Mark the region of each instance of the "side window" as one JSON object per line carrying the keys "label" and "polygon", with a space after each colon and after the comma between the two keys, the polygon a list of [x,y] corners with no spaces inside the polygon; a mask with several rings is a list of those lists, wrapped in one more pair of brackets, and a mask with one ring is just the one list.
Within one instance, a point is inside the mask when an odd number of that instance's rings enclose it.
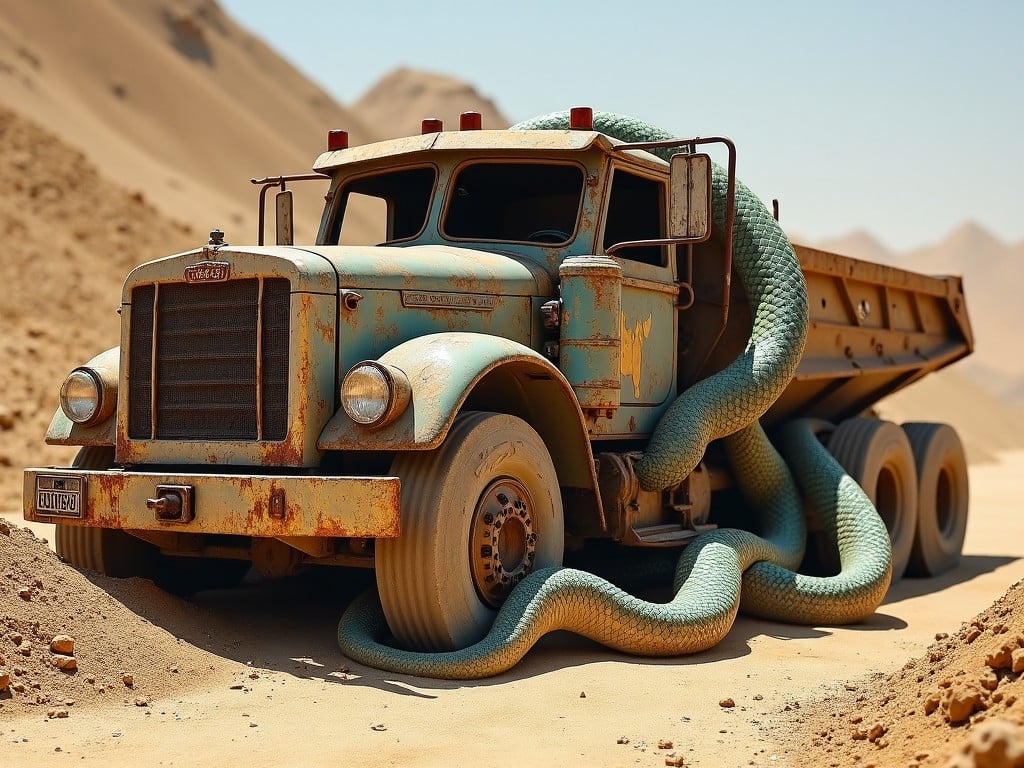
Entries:
{"label": "side window", "polygon": [[[603,245],[604,249],[622,242],[665,238],[665,185],[660,181],[633,174],[617,168],[613,176],[604,232]],[[616,255],[623,258],[659,266],[665,265],[665,247],[655,245],[630,247],[617,251]]]}
{"label": "side window", "polygon": [[328,238],[328,243],[345,244],[380,244],[410,239],[418,235],[425,226],[436,178],[436,170],[430,166],[392,171],[354,179],[342,185],[338,190],[340,198]]}

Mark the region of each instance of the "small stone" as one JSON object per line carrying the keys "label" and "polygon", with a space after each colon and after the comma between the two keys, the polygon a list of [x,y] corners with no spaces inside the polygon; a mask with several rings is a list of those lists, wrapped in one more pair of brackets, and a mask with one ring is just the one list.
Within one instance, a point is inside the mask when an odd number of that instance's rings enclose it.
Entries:
{"label": "small stone", "polygon": [[934,692],[927,697],[924,704],[924,711],[926,715],[930,715],[939,708],[941,701],[941,697],[938,692]]}
{"label": "small stone", "polygon": [[943,632],[939,632],[935,634],[935,639],[936,641],[940,641],[945,639],[948,638],[948,633]]}
{"label": "small stone", "polygon": [[947,704],[947,718],[951,725],[967,721],[974,712],[985,709],[984,692],[980,687],[972,683],[965,683],[952,689]]}
{"label": "small stone", "polygon": [[658,749],[673,749],[673,742],[670,740],[659,740],[658,745]]}
{"label": "small stone", "polygon": [[95,676],[90,674],[85,677],[85,682],[89,684],[95,684],[96,680]]}
{"label": "small stone", "polygon": [[863,717],[859,715],[858,715],[851,717],[849,721],[852,724],[858,724],[862,722],[863,721]]}
{"label": "small stone", "polygon": [[149,702],[147,698],[143,697],[136,697],[134,702],[137,707],[144,707],[148,706]]}
{"label": "small stone", "polygon": [[1024,648],[1018,648],[1013,651],[1011,655],[1012,663],[1012,672],[1017,673],[1024,672]]}
{"label": "small stone", "polygon": [[760,694],[756,694],[755,696],[754,694],[753,700],[758,701],[762,701],[764,697]]}
{"label": "small stone", "polygon": [[876,723],[868,732],[868,740],[873,743],[878,742],[881,737],[884,736],[887,731],[886,727],[880,723]]}
{"label": "small stone", "polygon": [[16,645],[20,645],[24,638],[21,633],[17,632],[12,632],[8,634],[8,638],[12,643]]}
{"label": "small stone", "polygon": [[731,698],[726,698],[719,701],[719,706],[723,708],[730,708],[735,707],[735,701]]}
{"label": "small stone", "polygon": [[387,730],[387,726],[382,723],[379,723],[371,725],[371,729],[379,732]]}
{"label": "small stone", "polygon": [[674,766],[678,768],[685,765],[685,761],[683,756],[670,756],[665,758],[665,765],[670,766]]}
{"label": "small stone", "polygon": [[0,520],[0,535],[4,535],[9,536],[10,534],[10,527],[6,521]]}
{"label": "small stone", "polygon": [[26,601],[30,601],[32,596],[31,588],[27,587],[21,587],[18,592],[19,597]]}
{"label": "small stone", "polygon": [[868,739],[868,734],[865,730],[855,729],[851,734],[851,739],[856,741],[860,741]]}
{"label": "small stone", "polygon": [[60,655],[54,655],[52,658],[52,665],[61,670],[69,672],[77,669],[77,661],[74,656]]}
{"label": "small stone", "polygon": [[989,691],[995,691],[998,685],[998,678],[994,672],[989,672],[979,677],[979,683],[981,687]]}
{"label": "small stone", "polygon": [[130,687],[134,686],[134,678],[132,674],[128,673],[124,673],[122,676],[122,681],[125,686]]}
{"label": "small stone", "polygon": [[616,744],[628,744],[630,743],[630,739],[628,737],[624,736],[620,736],[617,740]]}
{"label": "small stone", "polygon": [[9,690],[11,682],[10,673],[4,672],[0,674],[0,692],[4,692]]}
{"label": "small stone", "polygon": [[56,717],[60,719],[67,718],[69,717],[69,710],[61,708],[56,711]]}
{"label": "small stone", "polygon": [[54,637],[50,643],[50,650],[54,653],[69,656],[74,655],[74,647],[75,643],[74,639],[67,635],[61,634]]}
{"label": "small stone", "polygon": [[1012,665],[1012,653],[1015,648],[1015,643],[1012,647],[1009,643],[1005,643],[997,649],[989,653],[986,657],[985,662],[987,666],[994,670],[1010,669]]}
{"label": "small stone", "polygon": [[31,643],[26,641],[21,644],[18,648],[18,652],[24,656],[28,657],[31,656],[32,651],[32,647]]}
{"label": "small stone", "polygon": [[581,691],[579,698],[586,698],[586,695],[584,691]]}
{"label": "small stone", "polygon": [[249,727],[253,728],[258,726],[257,725],[255,722],[250,722],[249,725]]}
{"label": "small stone", "polygon": [[965,639],[967,643],[973,643],[981,634],[981,630],[973,627],[967,634]]}
{"label": "small stone", "polygon": [[23,683],[19,682],[11,685],[11,689],[19,693],[25,693],[26,687]]}

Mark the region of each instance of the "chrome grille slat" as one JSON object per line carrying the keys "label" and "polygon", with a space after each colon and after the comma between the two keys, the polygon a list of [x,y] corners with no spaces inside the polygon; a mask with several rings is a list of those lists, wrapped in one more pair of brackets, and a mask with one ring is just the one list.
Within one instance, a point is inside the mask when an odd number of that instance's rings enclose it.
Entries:
{"label": "chrome grille slat", "polygon": [[288,364],[290,285],[286,278],[251,278],[206,284],[172,283],[140,285],[133,289],[129,357],[129,436],[133,439],[279,441],[287,434]]}

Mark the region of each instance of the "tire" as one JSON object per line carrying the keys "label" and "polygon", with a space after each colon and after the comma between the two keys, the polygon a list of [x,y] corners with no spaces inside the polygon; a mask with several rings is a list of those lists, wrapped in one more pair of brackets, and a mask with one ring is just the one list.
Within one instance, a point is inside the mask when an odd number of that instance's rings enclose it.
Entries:
{"label": "tire", "polygon": [[[58,556],[78,568],[93,570],[103,575],[120,578],[139,577],[152,579],[162,589],[178,596],[187,596],[206,589],[224,588],[237,585],[247,573],[251,563],[244,560],[210,559],[165,556],[153,545],[118,529],[70,525],[57,523],[55,535],[55,546]],[[114,463],[114,448],[104,446],[86,446],[79,451],[71,466],[84,469],[109,469]]]}
{"label": "tire", "polygon": [[557,475],[544,442],[527,423],[511,415],[483,412],[468,412],[458,415],[443,445],[433,451],[398,453],[390,471],[402,481],[401,536],[376,542],[376,579],[383,609],[392,633],[400,644],[415,650],[434,651],[461,649],[484,637],[509,589],[533,569],[561,564],[564,547],[564,520]]}
{"label": "tire", "polygon": [[[159,553],[155,547],[120,530],[57,523],[55,527],[55,548],[59,557],[77,568],[92,570],[104,575],[123,578],[137,576],[148,578],[154,575],[154,567],[159,558]],[[108,469],[114,465],[114,448],[106,446],[85,446],[79,452],[71,466],[84,469]]]}
{"label": "tire", "polygon": [[907,435],[914,455],[918,479],[918,516],[914,542],[908,566],[908,575],[929,577],[938,575],[959,565],[968,520],[969,486],[965,450],[956,432],[950,425],[933,423],[906,423],[901,426]]}
{"label": "tire", "polygon": [[889,533],[892,546],[892,582],[899,580],[906,571],[914,541],[918,512],[917,475],[913,452],[906,433],[894,423],[868,418],[853,418],[840,423],[829,440],[828,450],[859,485],[875,506]]}

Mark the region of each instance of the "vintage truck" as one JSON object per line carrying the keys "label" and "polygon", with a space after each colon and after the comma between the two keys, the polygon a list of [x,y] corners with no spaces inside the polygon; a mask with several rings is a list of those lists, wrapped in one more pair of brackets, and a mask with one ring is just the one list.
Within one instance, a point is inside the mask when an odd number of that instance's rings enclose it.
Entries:
{"label": "vintage truck", "polygon": [[[466,112],[454,132],[428,118],[420,135],[351,147],[344,131],[332,131],[312,174],[261,179],[259,246],[231,246],[217,229],[202,247],[139,265],[125,278],[120,306],[121,344],[70,371],[45,439],[50,444],[82,446],[73,467],[28,468],[24,477],[24,517],[56,524],[56,551],[74,565],[117,576],[144,575],[179,593],[238,582],[251,566],[272,577],[313,564],[373,568],[389,626],[399,642],[412,648],[445,649],[479,636],[511,588],[531,570],[592,546],[681,547],[701,530],[744,515],[729,465],[713,443],[697,468],[679,484],[661,491],[642,490],[633,467],[661,417],[678,394],[736,358],[750,332],[750,311],[743,290],[731,280],[731,224],[710,232],[708,145],[727,155],[731,190],[736,153],[728,139],[679,139],[671,161],[593,130],[588,109],[580,108],[564,131],[481,130],[478,114]],[[889,425],[868,413],[877,400],[970,353],[973,341],[960,278],[927,276],[796,246],[808,288],[810,325],[806,351],[790,385],[762,419],[766,428],[795,416],[817,416],[836,425],[828,448],[873,499],[891,533],[894,573],[937,574],[959,560],[967,517],[967,468],[956,432],[942,424]],[[329,185],[316,243],[294,246],[289,185],[311,179]],[[277,245],[264,246],[264,193],[277,188]],[[810,550],[827,570],[834,555],[824,541]],[[376,232],[351,245],[352,230]]]}

